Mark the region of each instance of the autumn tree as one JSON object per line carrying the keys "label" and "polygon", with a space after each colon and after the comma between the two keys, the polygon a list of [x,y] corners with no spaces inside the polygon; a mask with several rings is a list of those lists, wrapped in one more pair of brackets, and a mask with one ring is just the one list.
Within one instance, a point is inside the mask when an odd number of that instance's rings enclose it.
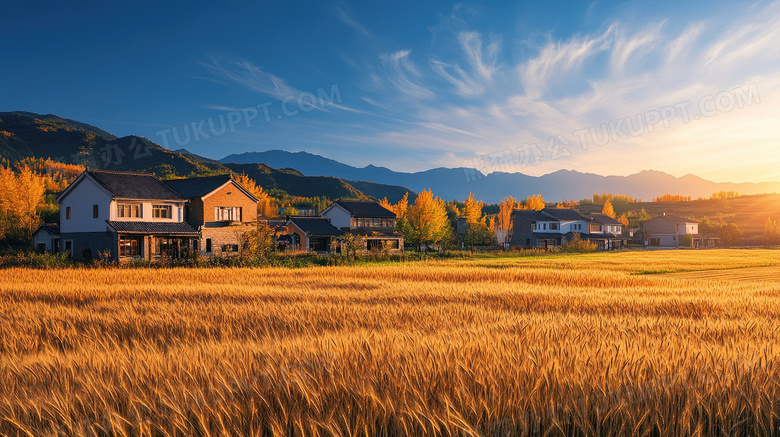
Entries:
{"label": "autumn tree", "polygon": [[499,211],[495,219],[495,226],[497,239],[499,244],[505,245],[510,241],[513,228],[512,214],[518,204],[515,198],[511,196],[506,196],[499,204]]}
{"label": "autumn tree", "polygon": [[451,228],[448,220],[444,202],[439,198],[434,196],[431,189],[421,191],[417,197],[413,205],[408,208],[405,217],[408,225],[404,234],[405,239],[415,245],[419,253],[422,244],[428,246],[435,243],[440,242],[448,238],[451,231]]}
{"label": "autumn tree", "polygon": [[778,225],[777,221],[770,218],[767,218],[765,225],[764,235],[768,243],[773,244],[780,242],[780,225]]}
{"label": "autumn tree", "polygon": [[532,195],[528,197],[525,207],[526,209],[539,211],[545,208],[546,204],[541,194],[536,195]]}
{"label": "autumn tree", "polygon": [[492,244],[493,240],[493,235],[486,224],[483,215],[483,211],[484,203],[480,200],[476,200],[474,194],[470,193],[463,205],[463,216],[466,220],[467,230],[463,241],[473,249],[474,245]]}
{"label": "autumn tree", "polygon": [[612,203],[610,199],[606,199],[606,200],[602,209],[602,213],[612,218],[616,218],[615,212],[613,208]]}
{"label": "autumn tree", "polygon": [[14,234],[18,237],[29,241],[34,231],[40,223],[40,218],[38,214],[38,207],[44,202],[45,186],[45,178],[37,174],[30,168],[26,166],[19,167],[17,173],[0,165],[0,222],[0,236],[5,237]]}
{"label": "autumn tree", "polygon": [[256,182],[244,173],[234,176],[235,181],[249,191],[254,196],[258,199],[257,210],[258,213],[265,216],[270,216],[275,215],[275,210],[273,201],[268,194],[264,191],[262,187],[256,184]]}
{"label": "autumn tree", "polygon": [[463,214],[468,224],[478,225],[483,223],[482,210],[484,205],[481,200],[476,200],[473,193],[469,193],[468,197],[464,203]]}

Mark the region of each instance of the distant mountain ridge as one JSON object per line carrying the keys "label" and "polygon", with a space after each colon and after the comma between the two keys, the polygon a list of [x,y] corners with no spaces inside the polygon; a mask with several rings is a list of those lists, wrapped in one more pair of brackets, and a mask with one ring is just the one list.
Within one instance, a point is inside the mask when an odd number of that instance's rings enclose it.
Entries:
{"label": "distant mountain ridge", "polygon": [[51,159],[69,164],[77,164],[96,169],[152,173],[162,178],[223,174],[233,171],[237,173],[245,172],[255,179],[257,183],[266,190],[277,189],[293,196],[339,198],[370,196],[380,200],[385,197],[396,203],[408,191],[411,199],[417,195],[404,187],[364,182],[355,182],[334,177],[309,177],[295,170],[284,169],[280,170],[266,166],[239,164],[226,164],[194,154],[183,148],[176,151],[166,149],[148,139],[132,135],[119,138],[94,126],[49,114],[45,115],[19,111],[15,112],[0,112],[0,163],[6,162],[12,164],[27,158]]}
{"label": "distant mountain ridge", "polygon": [[334,176],[352,180],[405,186],[418,192],[429,187],[438,196],[446,200],[465,199],[470,192],[487,203],[497,203],[507,195],[524,198],[532,194],[540,194],[547,200],[558,201],[564,198],[576,200],[591,197],[593,193],[612,192],[648,201],[667,193],[696,197],[708,197],[713,193],[721,191],[734,191],[744,194],[755,194],[780,192],[780,182],[748,183],[715,183],[690,174],[678,178],[660,171],[647,170],[628,176],[604,176],[572,170],[561,170],[538,177],[517,173],[493,173],[486,175],[467,168],[438,168],[414,173],[396,172],[386,168],[371,165],[361,168],[355,167],[324,157],[306,152],[289,152],[281,150],[271,150],[263,152],[251,152],[229,155],[219,160],[223,163],[263,163],[276,168],[292,167],[306,175]]}

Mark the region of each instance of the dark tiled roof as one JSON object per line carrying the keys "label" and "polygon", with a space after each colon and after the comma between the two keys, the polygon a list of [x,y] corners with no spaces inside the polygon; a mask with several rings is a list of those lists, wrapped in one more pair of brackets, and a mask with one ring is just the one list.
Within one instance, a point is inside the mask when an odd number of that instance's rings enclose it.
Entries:
{"label": "dark tiled roof", "polygon": [[122,172],[95,170],[87,170],[85,172],[112,194],[115,198],[132,199],[165,200],[185,200],[182,196],[153,175],[126,172]]}
{"label": "dark tiled roof", "polygon": [[512,213],[513,216],[520,217],[533,221],[555,221],[556,219],[540,211],[530,210],[514,210]]}
{"label": "dark tiled roof", "polygon": [[318,217],[293,217],[288,220],[295,224],[300,229],[306,233],[311,235],[326,236],[337,236],[342,234],[343,232],[334,227],[327,219]]}
{"label": "dark tiled roof", "polygon": [[[232,179],[231,175],[218,175],[220,176],[201,177],[182,179],[178,179],[165,181],[166,184],[184,197],[189,199],[202,197],[207,195],[214,191]],[[258,201],[255,197],[243,187],[236,183],[236,186],[249,197],[255,201]]]}
{"label": "dark tiled roof", "polygon": [[533,231],[535,232],[532,232],[534,236],[538,237],[547,238],[552,238],[559,237],[557,238],[564,236],[564,234],[553,232],[539,232]]}
{"label": "dark tiled roof", "polygon": [[169,235],[198,236],[198,231],[188,224],[181,222],[151,222],[129,221],[108,221],[108,224],[119,233],[155,234],[156,235]]}
{"label": "dark tiled roof", "polygon": [[560,220],[573,221],[580,220],[587,221],[587,219],[575,211],[571,209],[559,208],[546,208],[541,211]]}
{"label": "dark tiled roof", "polygon": [[375,230],[367,229],[349,229],[349,233],[366,237],[376,236],[377,237],[400,237],[403,235],[393,232],[383,232]]}
{"label": "dark tiled roof", "polygon": [[591,219],[596,222],[603,225],[624,225],[621,222],[605,214],[599,213],[591,213],[590,216]]}
{"label": "dark tiled roof", "polygon": [[656,219],[661,219],[669,221],[673,223],[698,223],[694,220],[693,220],[672,215],[663,215],[655,218]]}
{"label": "dark tiled roof", "polygon": [[34,232],[36,233],[41,230],[43,230],[47,232],[52,235],[59,235],[60,233],[60,228],[58,224],[43,224]]}
{"label": "dark tiled roof", "polygon": [[337,200],[335,203],[341,206],[351,213],[356,217],[382,217],[395,218],[396,216],[393,212],[388,210],[375,202],[357,201],[349,201]]}

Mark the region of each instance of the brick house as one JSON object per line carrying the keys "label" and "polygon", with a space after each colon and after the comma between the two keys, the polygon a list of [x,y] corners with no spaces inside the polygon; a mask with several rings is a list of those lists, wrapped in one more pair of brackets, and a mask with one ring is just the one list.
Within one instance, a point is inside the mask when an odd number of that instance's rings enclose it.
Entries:
{"label": "brick house", "polygon": [[137,259],[183,258],[189,256],[197,249],[198,231],[184,221],[184,211],[187,200],[153,175],[126,172],[85,170],[57,198],[60,208],[60,250],[72,256],[90,259],[99,257],[117,261]]}
{"label": "brick house", "polygon": [[309,252],[314,252],[325,253],[330,252],[331,247],[331,243],[344,233],[333,226],[327,218],[303,216],[289,218],[286,225],[286,232],[290,239],[290,247],[294,250],[301,250]]}
{"label": "brick house", "polygon": [[223,253],[237,253],[240,249],[245,233],[256,230],[258,218],[257,209],[258,199],[236,181],[229,175],[202,177],[171,180],[165,182],[168,186],[187,200],[184,216],[184,221],[200,232],[199,252],[203,257]]}
{"label": "brick house", "polygon": [[396,214],[375,202],[365,201],[355,201],[337,200],[319,215],[329,220],[332,225],[341,231],[364,237],[365,241],[365,250],[370,250],[376,248],[387,248],[393,251],[403,251],[404,245],[403,236],[395,231]]}

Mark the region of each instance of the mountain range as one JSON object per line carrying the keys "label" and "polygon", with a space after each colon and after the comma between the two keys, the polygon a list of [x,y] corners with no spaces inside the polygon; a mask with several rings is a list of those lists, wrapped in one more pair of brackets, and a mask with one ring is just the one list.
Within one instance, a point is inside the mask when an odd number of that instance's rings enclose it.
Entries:
{"label": "mountain range", "polygon": [[412,201],[419,191],[430,188],[438,196],[446,200],[464,200],[470,192],[486,203],[496,203],[509,194],[521,199],[533,194],[541,194],[547,201],[576,200],[591,197],[593,193],[623,194],[639,199],[649,200],[667,193],[695,197],[707,197],[718,191],[735,191],[741,194],[754,194],[780,192],[780,182],[752,183],[715,183],[690,174],[679,178],[662,172],[649,170],[626,176],[603,176],[571,170],[562,170],[541,176],[531,176],[519,173],[493,173],[486,175],[473,169],[459,168],[436,168],[419,172],[400,172],[372,165],[359,168],[311,153],[274,150],[229,155],[217,161],[194,154],[185,149],[169,150],[145,138],[132,135],[119,138],[94,126],[50,114],[44,115],[27,112],[0,112],[0,163],[13,164],[26,158],[49,158],[71,164],[80,164],[95,168],[153,173],[162,178],[220,174],[231,172],[246,173],[265,189],[282,191],[293,196],[337,198],[385,198],[395,203],[407,192]]}
{"label": "mountain range", "polygon": [[415,193],[402,186],[381,184],[363,181],[352,181],[330,176],[309,176],[290,168],[276,169],[263,164],[230,163],[226,164],[191,153],[187,149],[168,150],[148,139],[132,135],[120,138],[91,125],[49,114],[44,115],[27,112],[0,112],[0,164],[12,165],[27,158],[51,159],[68,164],[76,164],[98,169],[152,173],[164,179],[169,178],[225,174],[231,172],[247,174],[266,190],[277,190],[292,196],[338,198],[369,198],[380,199],[387,197],[389,201],[398,202],[407,191],[411,199],[415,198]]}
{"label": "mountain range", "polygon": [[694,197],[708,197],[719,191],[734,191],[743,194],[755,194],[780,192],[780,182],[750,183],[715,183],[690,174],[678,178],[660,171],[647,170],[627,176],[603,176],[571,170],[561,170],[538,177],[517,173],[492,173],[485,175],[473,169],[461,168],[438,168],[414,173],[398,172],[372,165],[360,168],[307,152],[290,152],[279,150],[262,151],[229,155],[219,160],[223,163],[263,163],[276,168],[292,167],[306,175],[334,176],[351,180],[363,180],[383,184],[390,183],[407,187],[417,192],[429,188],[438,196],[446,200],[456,199],[463,200],[471,192],[486,203],[497,203],[507,195],[523,198],[533,194],[541,194],[546,200],[559,201],[565,198],[572,200],[589,198],[595,193],[610,193],[627,195],[637,199],[651,200],[667,193]]}

